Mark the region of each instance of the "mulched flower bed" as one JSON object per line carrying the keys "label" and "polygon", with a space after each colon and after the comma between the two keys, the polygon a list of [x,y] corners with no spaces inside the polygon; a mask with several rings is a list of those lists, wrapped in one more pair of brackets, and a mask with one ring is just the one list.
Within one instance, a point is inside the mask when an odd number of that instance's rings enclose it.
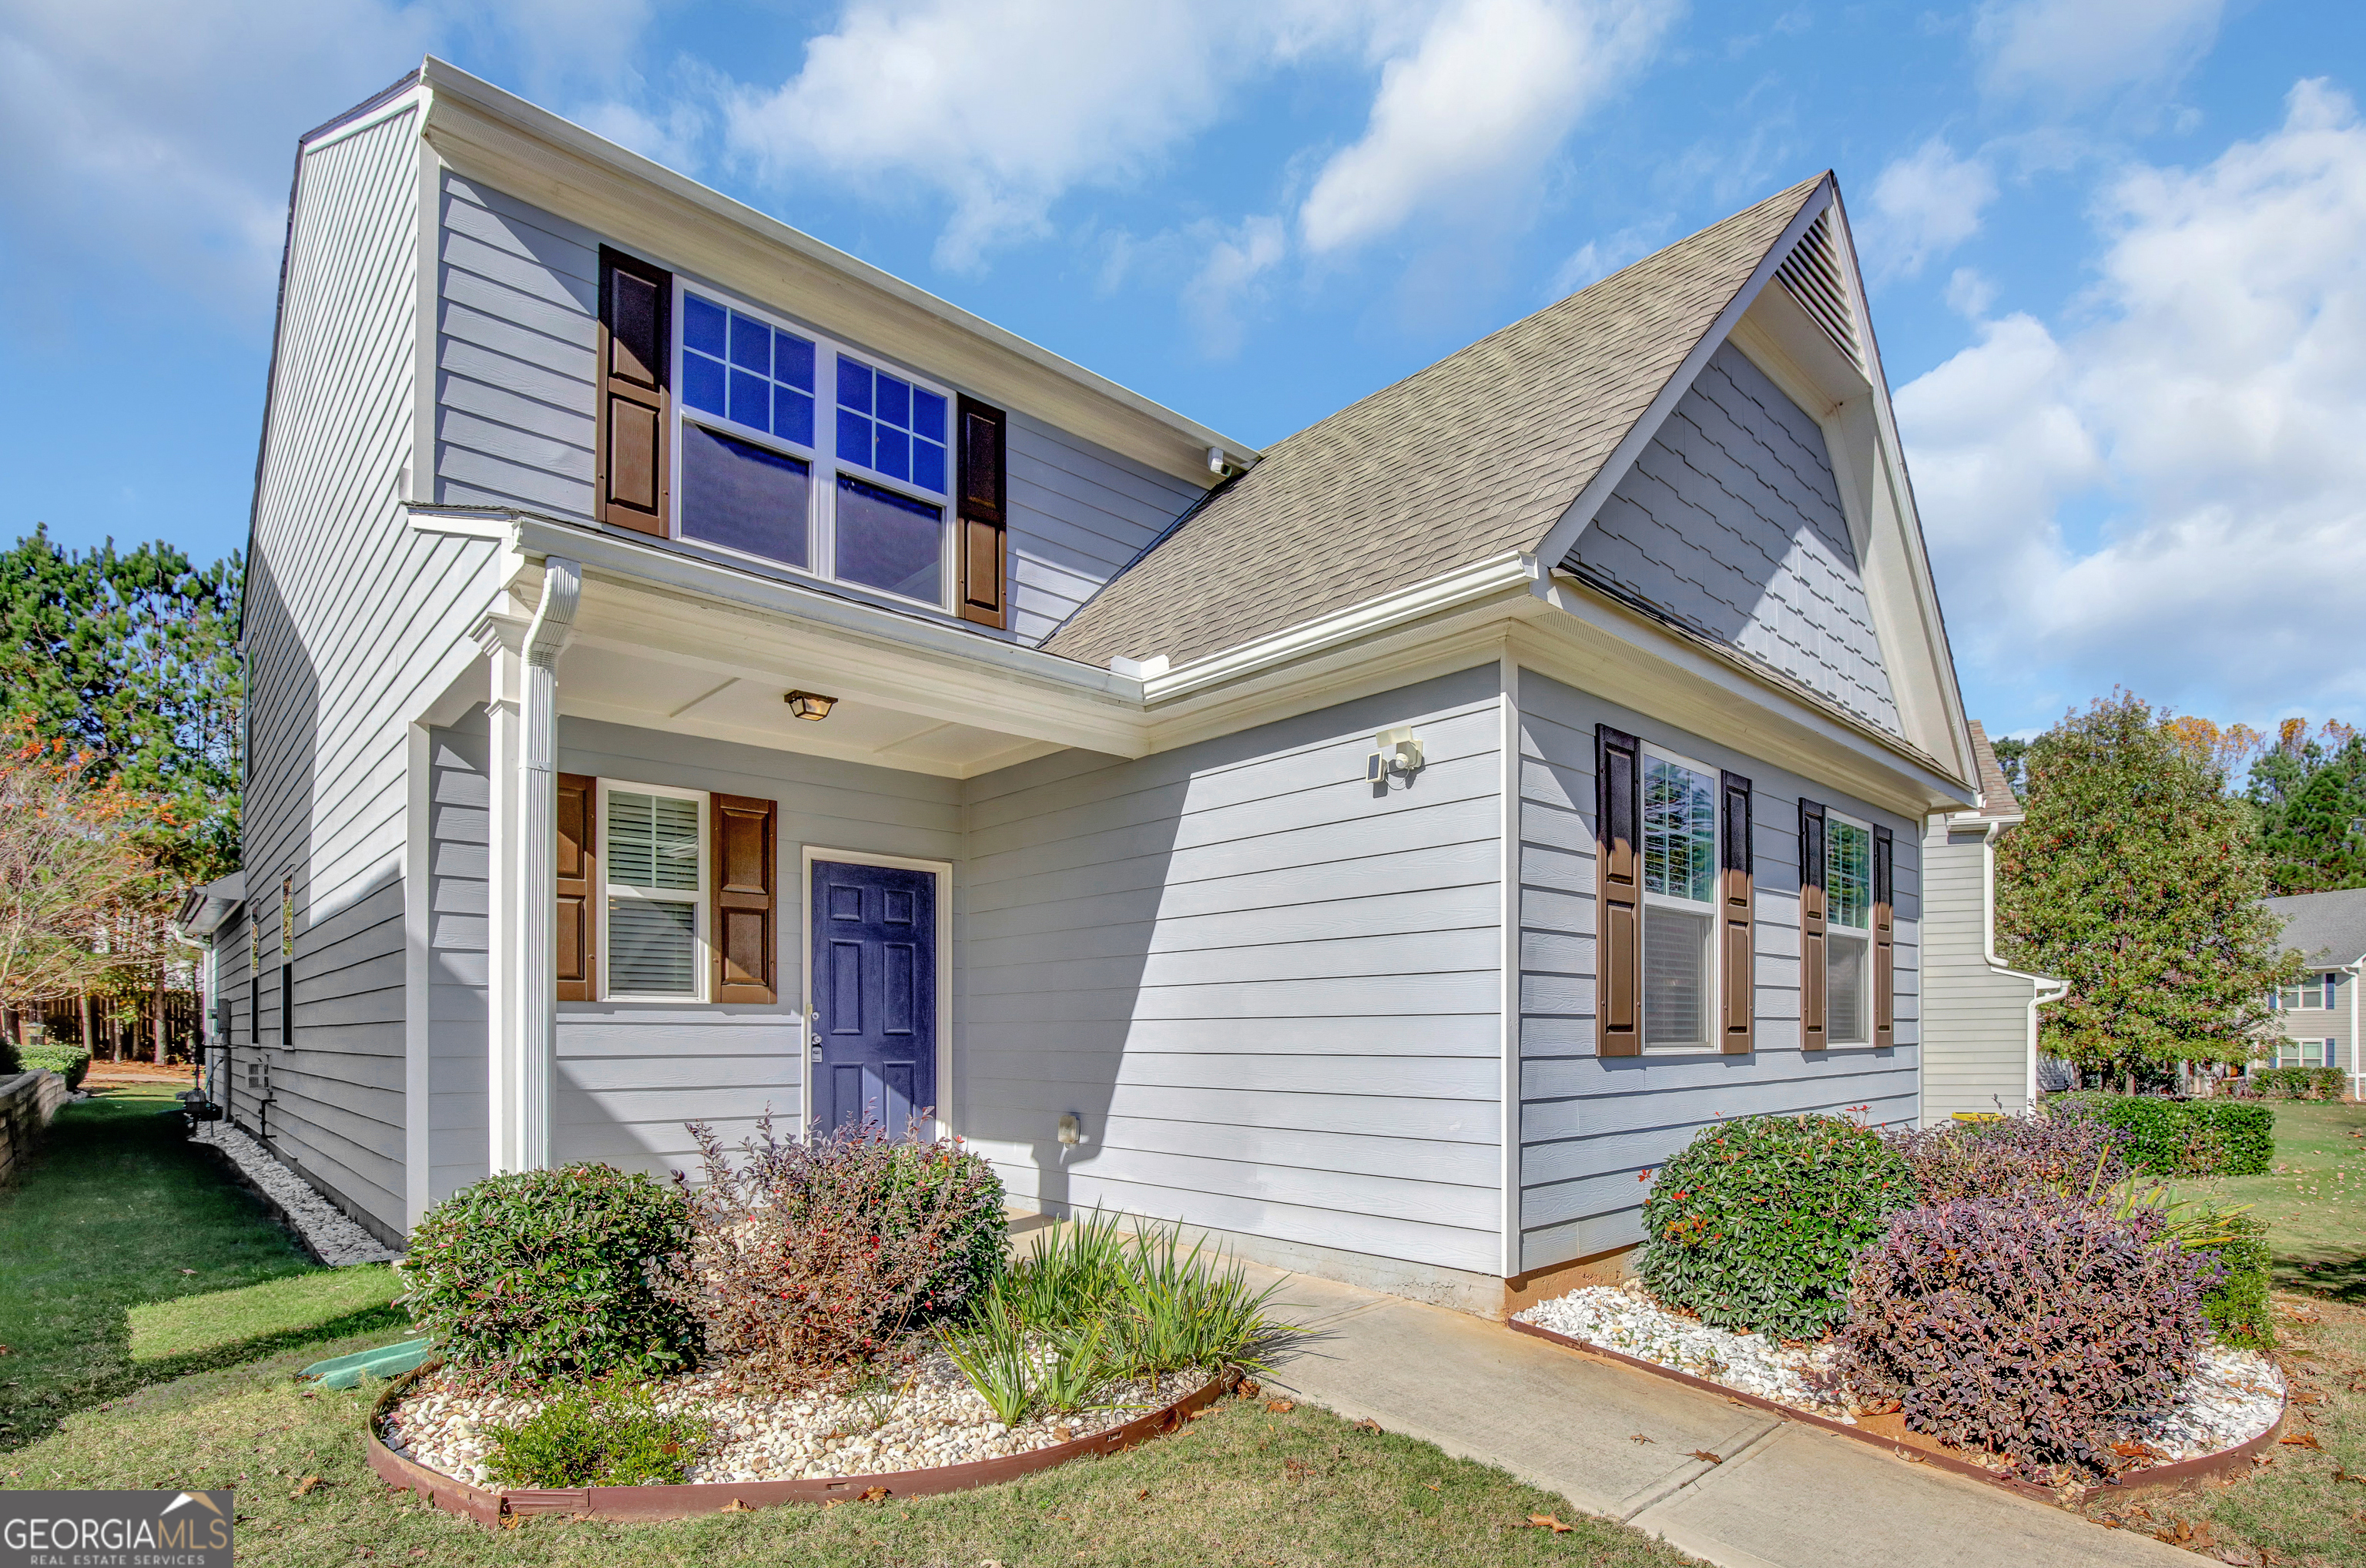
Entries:
{"label": "mulched flower bed", "polygon": [[[1205,1378],[1176,1375],[1112,1384],[1097,1402],[1110,1408],[1043,1416],[1014,1427],[1004,1426],[942,1349],[930,1348],[889,1384],[863,1393],[774,1394],[749,1385],[727,1363],[654,1382],[655,1403],[661,1413],[688,1413],[710,1424],[714,1438],[687,1469],[690,1483],[746,1483],[868,1475],[1008,1458],[1110,1431],[1199,1388]],[[390,1452],[476,1486],[489,1484],[490,1428],[524,1422],[542,1407],[544,1400],[468,1391],[446,1375],[432,1374],[388,1411],[379,1436]]]}
{"label": "mulched flower bed", "polygon": [[[1877,1416],[1853,1404],[1828,1371],[1834,1345],[1778,1344],[1759,1334],[1720,1329],[1664,1307],[1637,1283],[1621,1286],[1587,1286],[1519,1312],[1517,1321],[1847,1426]],[[2153,1465],[2203,1458],[2239,1447],[2270,1431],[2283,1412],[2286,1391],[2282,1374],[2268,1358],[2257,1352],[2214,1345],[2204,1349],[2176,1405],[2136,1417],[2122,1436]],[[1965,1457],[1985,1462],[1989,1456],[1966,1453]]]}

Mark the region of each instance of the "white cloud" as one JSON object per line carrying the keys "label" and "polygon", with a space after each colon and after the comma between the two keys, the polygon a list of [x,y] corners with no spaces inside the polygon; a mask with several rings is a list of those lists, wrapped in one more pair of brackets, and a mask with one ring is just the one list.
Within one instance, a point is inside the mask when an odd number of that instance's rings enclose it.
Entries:
{"label": "white cloud", "polygon": [[1949,308],[1960,314],[1976,321],[1987,315],[1995,300],[1997,290],[1994,283],[1975,268],[1960,266],[1952,273],[1944,292],[1944,299]]}
{"label": "white cloud", "polygon": [[1198,331],[1201,349],[1210,358],[1227,358],[1238,353],[1244,334],[1241,309],[1258,296],[1265,276],[1284,259],[1287,250],[1286,231],[1279,218],[1259,215],[1212,239],[1203,265],[1183,290],[1183,301]]}
{"label": "white cloud", "polygon": [[2022,96],[2064,108],[2087,105],[2133,84],[2171,84],[2204,54],[2214,40],[2225,0],[1985,0],[1975,23],[1974,42],[1981,58],[1982,86],[1999,96]]}
{"label": "white cloud", "polygon": [[1958,651],[2003,671],[2057,671],[2073,689],[2103,691],[2119,682],[2179,707],[2238,715],[2366,699],[2366,668],[2350,634],[2366,611],[2366,135],[2349,101],[2320,82],[2295,87],[2282,128],[2195,171],[2138,167],[2117,180],[2102,206],[2108,242],[2081,329],[2060,333],[2022,314],[1984,323],[1978,342],[1899,391],[1898,407]]}
{"label": "white cloud", "polygon": [[1980,157],[1957,158],[1943,139],[1933,137],[1910,155],[1891,161],[1878,175],[1873,187],[1866,238],[1876,274],[1918,274],[1928,262],[1943,256],[1977,231],[1984,209],[1999,195],[1995,175]]}
{"label": "white cloud", "polygon": [[1648,54],[1678,8],[1661,0],[1453,0],[1406,53],[1387,61],[1364,137],[1324,164],[1299,213],[1300,229],[1309,250],[1320,254],[1364,243],[1394,230],[1420,209],[1439,206],[1467,209],[1499,199],[1537,171],[1582,117]]}
{"label": "white cloud", "polygon": [[817,171],[886,199],[928,193],[950,198],[954,211],[939,244],[941,262],[966,265],[995,242],[1042,231],[1050,204],[1073,186],[1125,179],[1215,118],[1233,83],[1275,62],[1325,44],[1349,26],[1350,0],[1277,0],[1271,5],[1155,0],[1122,6],[1087,0],[853,0],[834,30],[810,40],[800,73],[775,90],[741,92],[728,107],[728,144],[770,177],[785,180]]}
{"label": "white cloud", "polygon": [[1590,240],[1564,259],[1555,272],[1549,288],[1550,298],[1557,299],[1585,288],[1651,253],[1665,224],[1631,226],[1602,240]]}
{"label": "white cloud", "polygon": [[238,310],[265,306],[280,243],[296,135],[377,89],[420,59],[430,36],[425,13],[362,0],[183,0],[170,5],[121,0],[21,0],[0,10],[0,208],[7,211],[8,269],[44,279],[43,292],[98,275],[203,296]]}

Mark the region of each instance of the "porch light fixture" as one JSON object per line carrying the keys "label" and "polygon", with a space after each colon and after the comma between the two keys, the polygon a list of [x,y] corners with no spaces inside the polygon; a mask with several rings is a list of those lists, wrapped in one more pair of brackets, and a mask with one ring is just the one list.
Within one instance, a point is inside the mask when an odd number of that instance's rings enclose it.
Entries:
{"label": "porch light fixture", "polygon": [[797,690],[785,693],[783,699],[796,717],[817,722],[827,717],[838,701],[835,697]]}

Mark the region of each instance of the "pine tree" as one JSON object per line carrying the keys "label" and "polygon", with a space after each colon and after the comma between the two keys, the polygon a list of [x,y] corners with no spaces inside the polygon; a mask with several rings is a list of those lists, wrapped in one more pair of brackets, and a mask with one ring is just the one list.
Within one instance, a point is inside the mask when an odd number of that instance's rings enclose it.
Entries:
{"label": "pine tree", "polygon": [[2352,736],[2336,751],[2310,746],[2310,755],[2274,758],[2281,765],[2270,773],[2268,758],[2254,767],[2251,795],[2260,807],[2260,828],[2272,892],[2286,895],[2366,886],[2366,738]]}
{"label": "pine tree", "polygon": [[2176,1063],[2248,1060],[2271,1017],[2268,998],[2274,986],[2296,982],[2302,959],[2280,947],[2281,923],[2259,904],[2268,892],[2265,860],[2244,807],[2224,795],[2224,773],[2178,739],[2142,700],[2117,693],[2037,738],[2027,755],[2027,818],[2002,836],[1998,855],[1998,938],[2019,965],[2067,981],[2068,993],[2041,1014],[2041,1049],[2077,1066],[2132,1079],[2140,1069],[2170,1070]]}

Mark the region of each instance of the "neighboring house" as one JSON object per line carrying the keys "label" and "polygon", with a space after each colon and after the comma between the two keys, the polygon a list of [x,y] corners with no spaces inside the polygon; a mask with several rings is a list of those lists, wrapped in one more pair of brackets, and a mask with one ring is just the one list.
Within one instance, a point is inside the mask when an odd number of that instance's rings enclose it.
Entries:
{"label": "neighboring house", "polygon": [[1999,958],[1994,945],[1995,844],[2003,830],[2022,821],[2023,813],[1977,720],[1968,724],[1981,800],[1973,810],[1933,814],[1924,825],[1922,854],[1925,895],[1921,1119],[1925,1124],[1962,1113],[2024,1113],[2039,1093],[2038,1007],[2064,994],[2065,982],[2017,971]]}
{"label": "neighboring house", "polygon": [[2273,1066],[2339,1068],[2349,1076],[2349,1093],[2366,1099],[2366,1058],[2361,1058],[2357,984],[2366,969],[2366,888],[2343,890],[2265,899],[2266,908],[2283,919],[2282,944],[2301,953],[2309,972],[2299,985],[2281,988],[2272,998],[2278,1032]]}
{"label": "neighboring house", "polygon": [[243,637],[251,680],[243,904],[216,923],[213,953],[239,1120],[381,1236],[489,1171],[595,1158],[659,1172],[688,1159],[693,1118],[736,1140],[769,1108],[789,1127],[924,1110],[995,1162],[1015,1206],[1057,1213],[1097,1204],[1184,1221],[1255,1257],[1478,1309],[1637,1241],[1649,1173],[1704,1126],[1745,1111],[1844,1111],[1895,1123],[1920,1112],[1925,818],[1978,804],[1974,758],[1842,209],[1830,175],[1796,185],[1259,453],[434,60],[417,76],[301,141],[253,525]]}

